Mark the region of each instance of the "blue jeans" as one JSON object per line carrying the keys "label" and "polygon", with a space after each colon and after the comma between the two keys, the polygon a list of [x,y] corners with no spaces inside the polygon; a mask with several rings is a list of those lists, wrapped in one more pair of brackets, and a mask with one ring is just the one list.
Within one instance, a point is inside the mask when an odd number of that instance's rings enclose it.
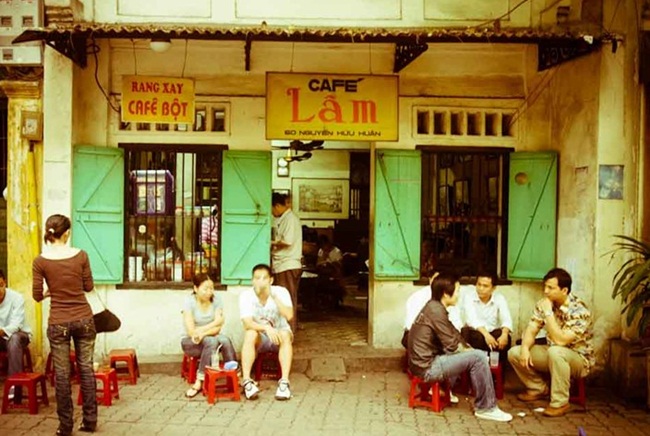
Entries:
{"label": "blue jeans", "polygon": [[475,403],[476,410],[488,410],[494,408],[497,404],[492,378],[485,352],[478,350],[469,350],[469,351],[452,354],[436,356],[430,368],[424,375],[425,382],[436,382],[444,380],[456,379],[461,374],[466,371],[469,371],[472,385],[476,394]]}
{"label": "blue jeans", "polygon": [[8,361],[7,375],[9,376],[23,371],[23,349],[28,347],[30,342],[29,335],[26,333],[21,331],[17,331],[9,337],[9,339],[0,338],[0,351],[7,351]]}
{"label": "blue jeans", "polygon": [[181,346],[184,353],[192,357],[200,357],[199,365],[197,371],[197,379],[203,381],[205,367],[211,365],[212,356],[217,349],[218,345],[221,344],[220,351],[225,362],[236,360],[236,354],[231,341],[226,335],[220,334],[215,336],[205,336],[199,344],[193,343],[191,337],[183,337],[181,341]]}
{"label": "blue jeans", "polygon": [[92,427],[96,426],[97,418],[96,383],[94,375],[93,364],[94,349],[96,334],[93,318],[66,323],[49,325],[47,331],[53,360],[56,383],[55,385],[57,406],[57,412],[60,424],[59,428],[65,431],[73,431],[73,404],[71,396],[70,340],[72,339],[76,355],[76,364],[80,375],[81,389],[83,401],[82,409],[83,415],[83,423]]}

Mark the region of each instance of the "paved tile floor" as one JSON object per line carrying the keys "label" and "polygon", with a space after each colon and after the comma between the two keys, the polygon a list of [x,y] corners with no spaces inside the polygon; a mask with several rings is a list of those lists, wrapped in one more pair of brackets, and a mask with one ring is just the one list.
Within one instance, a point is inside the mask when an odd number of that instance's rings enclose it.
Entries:
{"label": "paved tile floor", "polygon": [[[578,435],[578,427],[583,427],[588,435],[650,435],[650,414],[644,410],[627,407],[606,392],[594,389],[589,390],[588,408],[587,412],[574,412],[560,418],[545,418],[532,410],[544,403],[530,405],[519,403],[511,392],[499,403],[503,409],[514,414],[524,412],[526,417],[517,417],[510,423],[497,423],[476,419],[471,413],[469,400],[462,398],[459,405],[446,408],[441,414],[422,409],[410,409],[407,404],[408,384],[406,376],[400,372],[351,373],[346,382],[312,382],[302,374],[292,375],[293,398],[287,402],[274,401],[275,381],[262,381],[262,391],[259,400],[235,402],[224,400],[212,406],[200,395],[191,400],[184,398],[183,393],[187,386],[179,377],[160,374],[143,374],[136,386],[120,384],[120,398],[110,407],[100,406],[98,434],[115,435],[248,435],[416,435],[420,434],[479,435],[513,434],[520,435]],[[21,411],[13,411],[0,417],[0,435],[53,435],[58,425],[53,388],[48,387],[50,406],[40,408],[38,416]],[[75,405],[77,424],[80,420],[80,407]],[[74,385],[72,394],[75,400],[78,386]]]}

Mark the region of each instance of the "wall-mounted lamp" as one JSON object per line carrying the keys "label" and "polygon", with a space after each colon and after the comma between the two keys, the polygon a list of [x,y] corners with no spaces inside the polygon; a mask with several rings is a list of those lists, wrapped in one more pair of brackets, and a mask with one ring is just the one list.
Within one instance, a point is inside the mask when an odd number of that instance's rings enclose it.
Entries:
{"label": "wall-mounted lamp", "polygon": [[284,157],[280,157],[277,161],[277,176],[280,177],[288,177],[289,175],[289,161],[287,161]]}
{"label": "wall-mounted lamp", "polygon": [[570,10],[570,6],[560,6],[557,8],[556,15],[556,21],[558,25],[566,24],[569,20]]}
{"label": "wall-mounted lamp", "polygon": [[169,38],[152,38],[150,42],[150,46],[151,50],[157,53],[159,53],[166,52],[171,46],[171,42]]}

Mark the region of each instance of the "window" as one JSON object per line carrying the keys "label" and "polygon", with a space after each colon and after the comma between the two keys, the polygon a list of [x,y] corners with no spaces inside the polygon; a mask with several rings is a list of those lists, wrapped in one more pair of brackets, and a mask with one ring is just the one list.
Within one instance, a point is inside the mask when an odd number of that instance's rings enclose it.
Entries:
{"label": "window", "polygon": [[500,276],[505,276],[505,243],[507,192],[504,185],[508,171],[510,149],[500,148],[452,150],[448,148],[424,148],[422,155],[422,216],[421,277],[429,277],[433,271],[453,271],[462,276],[474,276],[479,269],[495,270]]}
{"label": "window", "polygon": [[122,146],[125,150],[125,244],[126,248],[124,281],[132,284],[136,282],[186,282],[192,279],[193,273],[208,272],[216,282],[220,280],[220,220],[222,181],[222,150],[213,146],[171,146],[130,144]]}

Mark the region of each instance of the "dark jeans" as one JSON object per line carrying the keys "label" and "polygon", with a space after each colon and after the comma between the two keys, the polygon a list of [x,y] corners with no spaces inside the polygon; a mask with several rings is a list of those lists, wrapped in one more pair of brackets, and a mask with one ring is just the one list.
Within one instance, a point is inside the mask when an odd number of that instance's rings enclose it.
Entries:
{"label": "dark jeans", "polygon": [[18,331],[11,335],[8,340],[0,337],[0,351],[4,351],[7,352],[8,358],[8,362],[7,375],[9,376],[23,371],[23,349],[28,347],[30,342],[28,333]]}
{"label": "dark jeans", "polygon": [[94,375],[93,364],[94,349],[96,334],[93,318],[68,323],[48,325],[47,334],[50,344],[54,367],[56,383],[55,388],[56,392],[57,410],[61,429],[65,431],[73,431],[73,404],[71,396],[71,382],[70,377],[71,371],[69,358],[70,350],[70,339],[74,342],[77,368],[80,375],[81,389],[83,401],[83,423],[92,427],[96,426],[97,418],[96,383]]}
{"label": "dark jeans", "polygon": [[435,357],[430,369],[424,375],[425,382],[435,382],[445,380],[453,381],[461,374],[466,371],[469,371],[471,381],[476,393],[475,406],[476,410],[488,410],[494,408],[497,404],[493,382],[486,355],[483,351],[475,350],[471,350],[454,354],[440,355]]}
{"label": "dark jeans", "polygon": [[181,346],[185,354],[192,357],[200,357],[199,365],[197,371],[197,379],[203,381],[205,367],[211,365],[211,359],[219,344],[221,344],[220,351],[224,362],[236,360],[236,354],[231,341],[226,335],[220,334],[216,336],[205,336],[199,344],[193,343],[191,337],[183,337],[181,341]]}
{"label": "dark jeans", "polygon": [[[486,351],[491,351],[485,340],[485,338],[481,332],[473,328],[467,326],[462,328],[461,333],[462,336],[467,343],[474,348]],[[495,350],[499,352],[499,359],[503,367],[507,359],[508,350],[511,348],[511,338],[508,334],[508,341],[506,347],[501,350]],[[501,335],[502,329],[498,328],[489,333],[497,340]]]}
{"label": "dark jeans", "polygon": [[302,269],[293,269],[275,273],[273,284],[279,286],[285,287],[289,292],[291,296],[293,308],[293,317],[290,323],[291,328],[295,335],[297,331],[298,317],[298,292],[300,280],[302,273]]}

